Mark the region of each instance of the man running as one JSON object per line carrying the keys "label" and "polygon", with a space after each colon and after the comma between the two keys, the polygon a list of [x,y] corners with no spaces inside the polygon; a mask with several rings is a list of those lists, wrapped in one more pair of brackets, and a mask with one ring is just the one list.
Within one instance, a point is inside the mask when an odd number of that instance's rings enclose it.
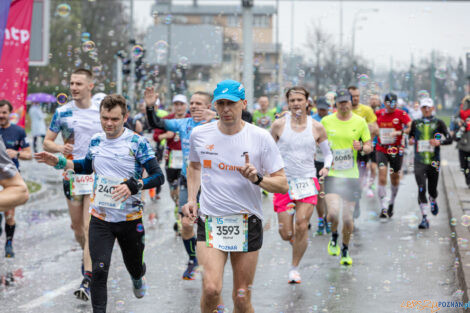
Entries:
{"label": "man running", "polygon": [[[141,198],[141,190],[153,188],[164,183],[164,177],[156,159],[155,154],[148,141],[143,137],[124,127],[125,122],[128,116],[125,99],[119,95],[110,95],[105,97],[101,103],[100,110],[101,123],[104,132],[96,134],[92,137],[85,158],[72,160],[67,160],[62,156],[58,157],[45,151],[34,155],[39,163],[45,163],[56,168],[83,174],[90,174],[95,172],[94,197],[90,207],[91,219],[89,229],[89,246],[93,267],[93,279],[91,283],[91,293],[93,312],[98,313],[106,312],[107,298],[107,281],[113,248],[116,238],[120,247],[126,267],[131,277],[134,295],[138,298],[142,298],[146,292],[146,282],[144,277],[146,269],[143,259],[144,249],[144,228],[142,220],[143,206]],[[142,179],[142,175],[144,167],[149,176]]]}
{"label": "man running", "polygon": [[[181,226],[180,214],[178,213],[179,201],[179,183],[181,174],[181,170],[183,166],[183,154],[182,152],[180,136],[178,132],[167,131],[156,128],[153,135],[156,142],[160,142],[166,139],[165,164],[166,177],[170,187],[170,194],[175,204],[175,217],[176,221],[174,227],[175,232],[180,234]],[[173,112],[174,112],[162,118],[170,120],[175,119],[189,118],[192,116],[187,113],[188,103],[186,96],[179,94],[173,97]]]}
{"label": "man running", "polygon": [[[371,107],[364,105],[360,103],[360,93],[359,89],[355,86],[349,86],[348,90],[351,95],[352,107],[352,112],[364,118],[368,125],[370,134],[372,139],[374,137],[377,131],[377,124],[376,122],[377,118],[373,111]],[[367,183],[367,164],[370,159],[370,154],[360,153],[359,152],[357,160],[359,165],[358,169],[359,169],[360,180],[361,190],[366,187]],[[360,197],[356,202],[354,212],[354,218],[358,218],[360,215]]]}
{"label": "man running", "polygon": [[[325,130],[322,124],[312,119],[307,112],[309,92],[304,88],[297,86],[289,89],[286,94],[290,113],[274,122],[271,129],[271,134],[276,141],[285,165],[285,171],[289,186],[289,192],[284,194],[275,193],[273,201],[274,209],[278,216],[279,230],[282,239],[292,244],[292,264],[288,276],[288,283],[301,283],[301,278],[298,268],[301,260],[307,248],[308,242],[308,225],[314,209],[320,189],[318,181],[314,158],[318,144],[325,159],[323,168],[318,171],[321,179],[327,176],[332,162],[332,157]],[[324,216],[319,214],[319,219]]]}
{"label": "man running", "polygon": [[258,100],[259,106],[260,104],[260,109],[253,112],[253,123],[256,125],[265,129],[270,129],[271,126],[275,119],[276,113],[276,108],[270,109],[269,108],[269,100],[267,96],[261,96]]}
{"label": "man running", "polygon": [[[400,171],[403,161],[404,147],[402,141],[403,134],[407,134],[410,130],[411,120],[404,110],[397,109],[397,97],[394,93],[385,94],[384,102],[385,108],[381,109],[376,112],[377,118],[377,122],[379,129],[379,134],[376,146],[376,159],[379,166],[379,178],[378,193],[381,209],[380,218],[393,217],[394,202],[398,192],[400,177]],[[387,209],[386,198],[386,191],[388,164],[390,165],[391,196]]]}
{"label": "man running", "polygon": [[353,212],[355,202],[359,199],[361,190],[359,180],[359,174],[357,160],[357,154],[361,152],[366,154],[372,151],[370,134],[368,126],[364,118],[352,113],[351,94],[346,90],[338,90],[336,100],[337,112],[331,115],[324,117],[321,122],[325,128],[333,155],[333,162],[332,167],[325,180],[326,202],[328,209],[327,221],[331,223],[332,237],[328,244],[328,254],[335,256],[340,255],[340,248],[338,244],[338,229],[340,209],[342,207],[342,221],[343,225],[342,232],[342,243],[340,264],[345,265],[352,265],[352,259],[349,253],[349,246],[350,238],[354,228]]}
{"label": "man running", "polygon": [[[326,222],[326,206],[324,196],[321,196],[317,198],[317,203],[316,207],[318,216],[318,226],[316,234],[321,236],[325,231],[327,234],[331,233],[331,225]],[[330,114],[330,105],[326,97],[318,97],[316,103],[317,113],[312,116],[313,119],[321,123],[322,118]],[[324,156],[320,147],[319,148],[318,144],[315,153],[315,166],[318,180],[320,178],[320,172],[324,165]],[[320,181],[320,187],[319,194],[324,195],[324,189],[323,178]]]}
{"label": "man running", "polygon": [[[187,203],[188,195],[186,173],[187,161],[190,149],[189,144],[190,135],[194,128],[203,124],[203,122],[212,120],[215,116],[215,112],[209,110],[211,106],[211,96],[204,92],[195,92],[192,96],[190,102],[190,110],[191,118],[164,120],[155,114],[154,105],[158,99],[158,95],[151,86],[145,89],[144,101],[147,107],[147,115],[149,123],[151,127],[179,133],[183,154],[183,162],[181,174],[179,182],[179,214],[182,214],[182,206]],[[194,231],[194,222],[183,216],[182,223],[181,235],[185,249],[189,257],[188,265],[183,275],[183,279],[188,280],[195,280],[195,270],[199,264],[196,255],[196,237]]]}
{"label": "man running", "polygon": [[[21,127],[10,122],[10,115],[13,110],[13,107],[9,101],[5,100],[0,100],[0,134],[6,147],[6,152],[14,163],[17,169],[19,169],[19,159],[24,160],[32,160],[32,155],[31,148],[28,142],[27,142],[25,130]],[[16,225],[15,220],[15,207],[10,207],[12,208],[5,213],[5,232],[6,236],[5,251],[5,258],[13,258],[15,254],[13,248],[13,239]]]}
{"label": "man running", "polygon": [[[73,100],[58,108],[53,116],[44,141],[44,150],[53,153],[60,153],[70,160],[85,158],[90,140],[93,135],[102,131],[99,114],[99,103],[92,101],[91,92],[94,86],[92,73],[85,69],[77,69],[72,74],[70,80],[70,89]],[[90,196],[93,185],[93,176],[78,174],[71,179],[63,179],[63,186],[71,220],[71,227],[74,232],[76,240],[83,250],[82,269],[83,280],[80,286],[74,293],[77,298],[85,301],[89,300],[89,287],[91,280],[92,268],[88,245],[88,229],[90,218],[88,211],[90,206]],[[54,142],[60,132],[65,144],[61,145]]]}
{"label": "man running", "polygon": [[409,135],[410,139],[410,144],[414,146],[414,163],[415,177],[418,187],[418,201],[423,219],[419,225],[419,229],[429,229],[429,222],[427,218],[427,214],[428,202],[426,196],[426,185],[428,190],[431,212],[434,216],[438,214],[438,206],[436,200],[438,194],[437,189],[440,165],[440,145],[452,144],[452,138],[444,122],[432,115],[434,107],[433,100],[429,98],[420,99],[420,104],[422,117],[412,121]]}
{"label": "man running", "polygon": [[[203,288],[200,305],[202,313],[211,313],[217,310],[223,312],[223,301],[221,296],[224,268],[230,252],[230,259],[234,276],[232,297],[234,304],[234,312],[254,312],[251,302],[251,291],[259,253],[262,244],[263,232],[262,223],[263,217],[260,187],[270,192],[285,193],[289,190],[283,169],[284,165],[277,146],[268,132],[242,120],[242,111],[247,105],[243,85],[233,80],[219,82],[214,92],[215,107],[220,118],[218,122],[208,124],[195,128],[190,139],[190,151],[188,171],[188,185],[189,191],[188,202],[183,209],[184,215],[194,221],[197,217],[198,232],[197,254],[204,269],[203,276]],[[197,195],[201,185],[200,210],[198,210]]]}

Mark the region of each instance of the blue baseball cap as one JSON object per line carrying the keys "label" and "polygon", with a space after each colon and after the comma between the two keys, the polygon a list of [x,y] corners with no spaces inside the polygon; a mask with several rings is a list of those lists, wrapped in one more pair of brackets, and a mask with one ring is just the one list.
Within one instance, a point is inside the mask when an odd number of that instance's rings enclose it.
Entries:
{"label": "blue baseball cap", "polygon": [[212,103],[214,103],[220,99],[224,99],[236,102],[240,100],[245,100],[245,90],[243,85],[239,82],[232,80],[225,80],[218,83],[216,88],[214,91],[214,97]]}
{"label": "blue baseball cap", "polygon": [[341,89],[336,91],[336,103],[338,103],[347,101],[351,101],[351,96],[350,92],[346,89]]}

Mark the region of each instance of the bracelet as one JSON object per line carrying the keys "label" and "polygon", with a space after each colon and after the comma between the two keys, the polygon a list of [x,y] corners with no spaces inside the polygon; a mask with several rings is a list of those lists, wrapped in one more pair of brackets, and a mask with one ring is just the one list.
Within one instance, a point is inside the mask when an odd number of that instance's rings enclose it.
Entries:
{"label": "bracelet", "polygon": [[64,156],[60,155],[59,158],[58,163],[53,167],[56,169],[63,169],[65,168],[67,163],[67,159]]}

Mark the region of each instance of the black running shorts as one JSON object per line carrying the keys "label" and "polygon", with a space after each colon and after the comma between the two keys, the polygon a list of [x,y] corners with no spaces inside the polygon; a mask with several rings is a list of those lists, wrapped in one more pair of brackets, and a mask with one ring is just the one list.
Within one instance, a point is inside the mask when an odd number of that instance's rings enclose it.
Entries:
{"label": "black running shorts", "polygon": [[395,155],[384,153],[380,151],[376,151],[376,160],[379,167],[384,166],[388,166],[386,165],[390,164],[390,168],[396,173],[398,173],[401,169],[403,161],[403,155],[395,154]]}
{"label": "black running shorts", "polygon": [[[251,252],[259,250],[262,246],[263,240],[263,230],[262,221],[255,215],[253,215],[248,218],[248,251],[246,252]],[[200,217],[197,222],[197,241],[206,242],[206,237],[205,224]]]}

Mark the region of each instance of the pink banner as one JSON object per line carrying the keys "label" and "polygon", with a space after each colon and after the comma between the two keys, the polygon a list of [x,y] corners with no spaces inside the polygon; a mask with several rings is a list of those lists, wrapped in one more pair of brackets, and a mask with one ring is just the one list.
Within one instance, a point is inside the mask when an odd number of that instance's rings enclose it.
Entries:
{"label": "pink banner", "polygon": [[27,86],[29,66],[30,35],[32,16],[33,0],[13,0],[10,7],[7,24],[5,31],[4,41],[0,63],[0,99],[8,100],[12,104],[14,109],[11,118],[12,122],[24,127],[25,121],[26,106]]}

